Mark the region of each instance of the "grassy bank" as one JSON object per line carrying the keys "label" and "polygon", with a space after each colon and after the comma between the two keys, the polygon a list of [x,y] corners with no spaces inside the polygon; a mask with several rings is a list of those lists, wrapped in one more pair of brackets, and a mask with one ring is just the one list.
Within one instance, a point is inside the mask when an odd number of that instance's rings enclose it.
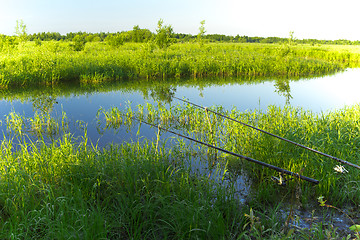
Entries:
{"label": "grassy bank", "polygon": [[[211,239],[231,239],[239,235],[245,220],[232,190],[212,181],[205,176],[195,176],[190,173],[190,168],[180,163],[186,159],[179,151],[168,151],[161,147],[155,148],[152,143],[137,143],[118,145],[110,145],[102,150],[89,144],[86,135],[80,139],[73,138],[70,133],[62,132],[62,137],[47,143],[41,138],[50,132],[47,128],[37,132],[38,140],[32,141],[25,123],[40,117],[24,118],[14,112],[6,120],[10,136],[4,139],[0,146],[1,177],[0,186],[0,239],[7,239]],[[61,122],[66,123],[66,117]]]}
{"label": "grassy bank", "polygon": [[[312,222],[308,230],[291,227],[289,219],[295,218],[294,211],[282,208],[290,203],[295,209],[299,202],[316,202],[314,198],[321,194],[332,203],[356,202],[360,193],[355,186],[359,179],[357,172],[350,169],[348,174],[333,174],[332,165],[303,153],[299,162],[296,152],[289,151],[289,161],[279,161],[278,156],[285,153],[287,149],[277,142],[233,125],[211,118],[216,134],[232,135],[224,142],[216,142],[231,150],[249,148],[247,153],[256,158],[266,155],[267,160],[297,172],[299,165],[308,164],[303,174],[312,177],[319,177],[320,185],[315,186],[299,181],[290,182],[285,188],[269,181],[270,171],[218,154],[218,161],[228,161],[223,181],[215,181],[206,174],[193,174],[191,163],[196,154],[195,149],[183,144],[167,148],[152,142],[110,145],[101,150],[90,143],[86,135],[76,139],[68,132],[66,114],[56,121],[48,115],[35,114],[27,118],[13,112],[2,123],[7,125],[7,137],[3,138],[0,148],[1,177],[0,186],[0,238],[5,239],[280,239],[314,239],[342,238],[342,233],[324,220]],[[342,111],[318,118],[295,109],[269,109],[267,114],[232,112],[223,112],[262,127],[270,127],[272,131],[281,134],[278,125],[271,122],[292,119],[301,120],[301,129],[293,120],[284,131],[290,133],[297,129],[295,136],[304,136],[324,148],[327,134],[339,134],[334,128],[341,122],[347,126],[339,139],[331,136],[334,142],[328,149],[341,150],[348,161],[354,160],[358,145],[356,132],[357,122],[353,121],[353,116],[358,116],[359,107],[348,109],[349,115]],[[149,105],[148,109],[142,111],[147,120],[160,121],[163,126],[169,126],[210,142],[207,126],[200,118],[207,119],[204,114],[190,107],[173,106],[170,111]],[[234,184],[224,184],[225,179],[246,170],[253,179],[253,190],[245,206],[239,202]],[[123,118],[120,111],[114,108],[110,111],[99,112],[106,115],[107,127],[118,127],[130,118]],[[330,124],[329,128],[321,130],[321,121],[333,121],[332,117],[339,119],[338,123]],[[203,154],[213,161],[213,151]],[[319,133],[309,130],[315,128]],[[53,136],[50,142],[47,136]],[[326,211],[318,211],[324,215]],[[221,130],[220,126],[228,128]]]}
{"label": "grassy bank", "polygon": [[351,48],[331,47],[317,47],[301,45],[297,46],[257,44],[206,44],[201,47],[197,44],[175,44],[164,50],[159,50],[151,43],[140,44],[131,43],[125,44],[117,48],[113,48],[103,43],[87,43],[83,51],[72,51],[71,43],[63,42],[44,42],[41,46],[37,46],[32,42],[21,43],[18,49],[10,52],[2,52],[0,59],[0,88],[6,88],[12,86],[19,86],[35,84],[45,84],[50,85],[66,81],[75,80],[83,82],[94,82],[127,79],[152,79],[176,77],[233,76],[259,76],[288,77],[309,76],[332,73],[346,68],[359,66],[360,56],[356,47]]}

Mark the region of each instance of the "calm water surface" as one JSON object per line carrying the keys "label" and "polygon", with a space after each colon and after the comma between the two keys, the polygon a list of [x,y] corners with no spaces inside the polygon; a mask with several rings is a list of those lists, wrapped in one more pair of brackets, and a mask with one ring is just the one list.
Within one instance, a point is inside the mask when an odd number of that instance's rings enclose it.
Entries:
{"label": "calm water surface", "polygon": [[[93,142],[97,141],[101,147],[110,142],[119,142],[134,139],[135,133],[128,133],[124,128],[116,131],[99,131],[96,115],[100,108],[108,109],[112,107],[125,108],[130,102],[133,109],[138,104],[146,102],[153,103],[160,99],[166,99],[166,93],[170,92],[178,97],[187,99],[193,102],[204,106],[221,105],[227,109],[236,108],[243,111],[258,109],[265,111],[269,105],[283,106],[287,104],[316,112],[323,112],[335,110],[346,106],[360,103],[360,69],[350,69],[346,71],[328,76],[309,79],[291,80],[279,80],[265,79],[252,83],[243,80],[238,83],[238,79],[233,78],[229,80],[223,79],[219,80],[213,79],[206,84],[199,84],[202,80],[181,82],[177,81],[170,81],[170,83],[139,84],[119,83],[86,89],[81,85],[54,89],[48,88],[41,89],[9,90],[0,94],[0,118],[3,123],[0,130],[6,132],[6,127],[4,123],[5,115],[12,111],[20,113],[27,117],[32,117],[34,109],[47,103],[54,116],[60,118],[62,110],[66,113],[70,122],[71,132],[81,135],[82,130],[78,128],[76,123],[80,120],[87,126],[88,135]],[[145,130],[141,134],[145,137],[153,138],[154,131]],[[172,104],[181,103],[173,99]]]}

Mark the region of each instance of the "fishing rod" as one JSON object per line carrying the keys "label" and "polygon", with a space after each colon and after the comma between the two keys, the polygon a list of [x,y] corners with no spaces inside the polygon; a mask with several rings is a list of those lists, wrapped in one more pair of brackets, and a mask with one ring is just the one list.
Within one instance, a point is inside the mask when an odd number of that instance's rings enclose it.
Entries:
{"label": "fishing rod", "polygon": [[314,184],[319,184],[319,180],[314,179],[286,170],[267,163],[262,162],[258,160],[245,156],[229,151],[201,141],[175,132],[168,129],[163,128],[158,125],[156,125],[134,117],[131,117],[141,123],[143,123],[142,122],[150,126],[160,129],[178,136],[192,141],[206,146],[223,152],[243,159],[260,165],[274,170],[283,174],[285,174],[310,182]]}
{"label": "fishing rod", "polygon": [[213,113],[220,116],[238,123],[256,130],[269,135],[297,146],[313,152],[337,161],[343,164],[344,164],[360,169],[360,166],[357,165],[347,161],[341,159],[322,152],[303,145],[287,139],[271,133],[253,126],[242,122],[219,113],[207,108],[183,99],[174,96],[172,97],[176,99],[184,102]]}

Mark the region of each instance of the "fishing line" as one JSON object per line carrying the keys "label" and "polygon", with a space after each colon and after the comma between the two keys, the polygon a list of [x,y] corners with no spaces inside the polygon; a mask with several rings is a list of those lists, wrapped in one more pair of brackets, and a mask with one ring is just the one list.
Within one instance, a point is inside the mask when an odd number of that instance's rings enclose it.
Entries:
{"label": "fishing line", "polygon": [[253,126],[229,117],[220,113],[214,111],[206,107],[204,107],[186,100],[173,96],[176,99],[192,105],[199,108],[206,110],[222,117],[238,123],[256,130],[261,132],[292,144],[310,151],[337,161],[343,164],[344,164],[360,169],[360,166],[357,165],[347,161],[341,159],[322,152],[303,145],[290,140],[271,133]]}

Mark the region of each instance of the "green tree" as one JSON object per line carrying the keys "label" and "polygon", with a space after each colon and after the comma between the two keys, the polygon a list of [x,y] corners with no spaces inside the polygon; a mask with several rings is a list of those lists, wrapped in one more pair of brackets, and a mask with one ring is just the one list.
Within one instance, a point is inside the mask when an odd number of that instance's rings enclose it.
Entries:
{"label": "green tree", "polygon": [[203,46],[204,42],[204,37],[206,32],[205,28],[204,24],[205,26],[205,20],[203,20],[199,23],[201,24],[199,28],[199,32],[197,36],[197,41],[199,42],[200,46]]}
{"label": "green tree", "polygon": [[95,36],[96,35],[90,34],[86,36],[85,39],[86,42],[94,42]]}
{"label": "green tree", "polygon": [[118,33],[119,34],[114,34],[110,35],[105,38],[105,42],[110,46],[114,48],[116,48],[122,45],[123,45],[124,41],[124,38],[122,34]]}
{"label": "green tree", "polygon": [[170,45],[173,41],[172,37],[173,33],[173,29],[171,25],[164,25],[163,27],[163,21],[161,18],[158,22],[158,27],[156,31],[157,33],[155,41],[159,48],[162,49],[169,47]]}
{"label": "green tree", "polygon": [[146,29],[139,29],[141,28],[137,25],[135,26],[134,26],[132,31],[131,31],[127,33],[131,35],[129,36],[132,39],[128,41],[137,42],[147,42],[152,38],[152,34],[150,30]]}
{"label": "green tree", "polygon": [[76,35],[73,39],[73,44],[71,45],[74,51],[80,51],[84,50],[86,42],[85,40],[85,36],[83,35]]}
{"label": "green tree", "polygon": [[42,44],[42,42],[40,38],[36,38],[35,41],[35,45],[37,46],[41,46]]}
{"label": "green tree", "polygon": [[21,42],[25,42],[27,39],[27,30],[26,26],[23,21],[24,20],[17,20],[16,23],[15,32],[18,37],[20,41]]}
{"label": "green tree", "polygon": [[133,27],[132,34],[132,41],[135,42],[142,42],[141,35],[141,30],[139,26],[140,25],[137,25]]}
{"label": "green tree", "polygon": [[294,31],[290,31],[289,33],[288,44],[290,45],[294,45],[296,40],[296,38],[294,36]]}

